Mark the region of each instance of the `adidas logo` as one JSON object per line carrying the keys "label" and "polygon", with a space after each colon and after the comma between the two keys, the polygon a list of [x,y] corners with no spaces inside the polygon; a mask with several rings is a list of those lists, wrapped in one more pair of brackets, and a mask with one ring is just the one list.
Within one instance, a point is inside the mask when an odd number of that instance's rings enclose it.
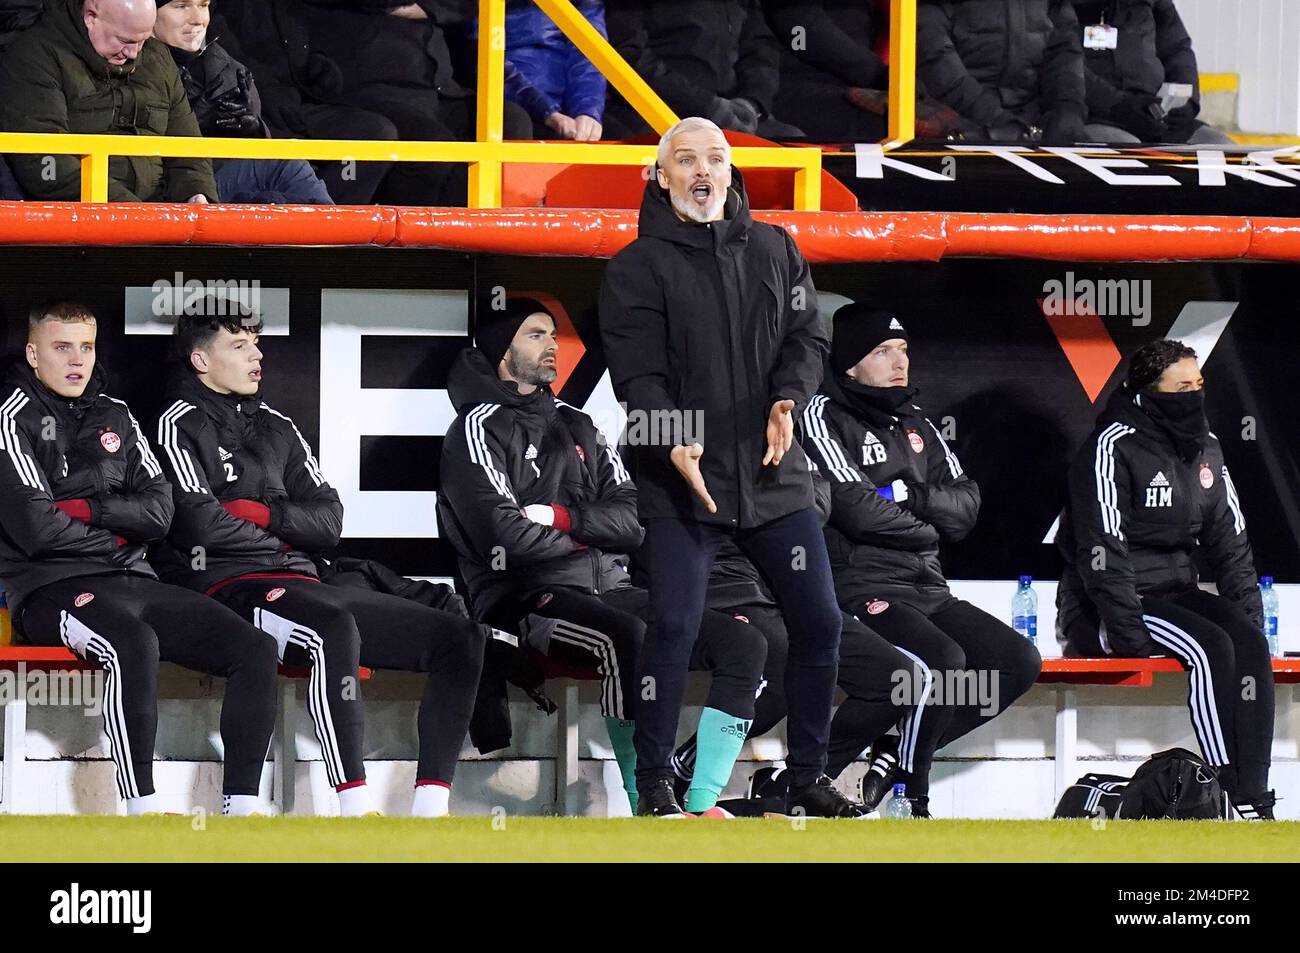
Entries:
{"label": "adidas logo", "polygon": [[1151,487],[1168,487],[1170,484],[1163,472],[1158,472],[1148,485]]}
{"label": "adidas logo", "polygon": [[231,459],[233,455],[222,447],[218,445],[218,449],[220,456],[221,461],[225,462]]}
{"label": "adidas logo", "polygon": [[880,442],[873,432],[868,431],[864,440],[864,446],[881,443]]}
{"label": "adidas logo", "polygon": [[737,736],[743,739],[747,733],[748,728],[748,724],[744,722],[739,722],[734,725],[725,726],[721,729],[724,734]]}
{"label": "adidas logo", "polygon": [[904,330],[902,326],[896,317],[892,317],[889,325],[889,329],[894,330],[902,331]]}
{"label": "adidas logo", "polygon": [[538,450],[534,445],[530,444],[527,449],[524,456],[525,460],[535,460],[538,456]]}

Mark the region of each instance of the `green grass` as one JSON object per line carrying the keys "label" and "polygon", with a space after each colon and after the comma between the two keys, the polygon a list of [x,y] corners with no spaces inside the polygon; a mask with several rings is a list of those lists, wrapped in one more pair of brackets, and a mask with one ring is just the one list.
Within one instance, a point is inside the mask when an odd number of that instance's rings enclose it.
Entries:
{"label": "green grass", "polygon": [[1089,821],[808,821],[801,830],[783,820],[683,821],[574,819],[530,817],[504,818],[504,829],[494,829],[490,816],[424,821],[401,818],[206,818],[204,828],[192,817],[0,817],[0,859],[16,861],[635,861],[895,861],[918,860],[991,861],[1289,861],[1300,855],[1300,823],[1112,822],[1096,830]]}

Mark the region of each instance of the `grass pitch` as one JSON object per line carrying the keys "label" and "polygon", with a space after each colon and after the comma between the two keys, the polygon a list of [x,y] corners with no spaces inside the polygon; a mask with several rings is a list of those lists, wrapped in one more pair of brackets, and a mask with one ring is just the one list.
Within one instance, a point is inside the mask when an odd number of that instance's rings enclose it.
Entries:
{"label": "grass pitch", "polygon": [[1300,853],[1300,822],[1257,823],[1120,821],[1094,827],[1092,821],[808,821],[803,824],[777,819],[737,819],[731,821],[504,817],[462,817],[428,821],[399,818],[331,818],[61,817],[0,817],[0,859],[11,861],[525,861],[829,861],[834,862],[969,861],[1084,862],[1173,861],[1257,862],[1294,860]]}

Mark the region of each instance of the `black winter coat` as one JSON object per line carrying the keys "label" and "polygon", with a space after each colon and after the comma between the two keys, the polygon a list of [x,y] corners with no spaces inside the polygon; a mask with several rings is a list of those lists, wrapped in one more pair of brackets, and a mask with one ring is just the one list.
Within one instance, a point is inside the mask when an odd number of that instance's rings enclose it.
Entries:
{"label": "black winter coat", "polygon": [[1122,387],[1112,395],[1070,469],[1068,505],[1055,541],[1066,563],[1057,592],[1058,640],[1082,615],[1103,626],[1101,645],[1110,653],[1130,658],[1160,653],[1143,622],[1140,596],[1167,596],[1196,588],[1200,579],[1195,557],[1198,551],[1206,558],[1220,595],[1236,604],[1258,625],[1262,625],[1262,602],[1242,510],[1217,438],[1211,434],[1199,455],[1186,463],[1176,454],[1173,442]]}
{"label": "black winter coat", "polygon": [[1043,125],[1050,113],[1072,114],[1079,122],[1086,116],[1081,28],[1069,0],[922,0],[918,7],[917,36],[918,76],[928,95],[942,101],[964,118],[984,126],[1001,125],[1012,116],[1032,125]]}
{"label": "black winter coat", "polygon": [[1134,93],[1156,95],[1163,83],[1191,84],[1194,96],[1187,105],[1171,112],[1171,118],[1190,120],[1199,112],[1200,92],[1198,66],[1191,39],[1172,0],[1076,0],[1075,9],[1081,27],[1099,23],[1104,15],[1105,23],[1118,28],[1118,47],[1114,50],[1084,50],[1087,103],[1091,121],[1105,121],[1110,111],[1125,95]]}
{"label": "black winter coat", "polygon": [[[857,615],[865,603],[878,599],[901,601],[927,613],[938,611],[953,600],[940,563],[939,542],[962,540],[976,524],[981,493],[920,407],[910,402],[895,415],[868,404],[855,381],[828,373],[820,391],[803,415],[803,439],[810,456],[828,478],[832,489],[832,508],[825,532],[839,602]],[[876,490],[900,480],[906,485],[908,498],[900,503],[883,498]]]}
{"label": "black winter coat", "polygon": [[[814,504],[807,457],[796,443],[778,466],[763,466],[768,413],[778,399],[794,400],[796,421],[820,382],[828,346],[808,265],[787,233],[778,227],[752,221],[741,173],[735,171],[724,220],[704,225],[680,220],[654,177],[648,182],[640,210],[639,237],[614,257],[606,271],[600,295],[600,331],[615,393],[629,408],[628,445],[634,446],[640,518],[673,517],[738,528],[756,527]],[[719,512],[710,515],[670,462],[671,441],[662,439],[662,421],[681,421],[679,443],[692,436],[705,447],[700,470]]]}
{"label": "black winter coat", "polygon": [[870,0],[771,0],[765,6],[767,17],[781,50],[780,63],[780,82],[828,84],[864,88],[884,88],[887,80],[887,66],[872,49],[875,34],[874,9]]}
{"label": "black winter coat", "polygon": [[[546,387],[521,396],[512,384],[500,381],[478,348],[467,348],[458,358],[449,376],[448,393],[458,413],[443,442],[437,510],[441,532],[456,549],[474,617],[483,620],[504,597],[522,597],[542,586],[569,586],[594,594],[630,585],[626,557],[640,546],[644,533],[636,515],[636,489],[618,454],[586,414],[556,399]],[[523,515],[523,508],[532,504],[562,505],[572,521],[568,531],[534,522]]]}
{"label": "black winter coat", "polygon": [[758,0],[658,0],[654,4],[636,0],[608,0],[605,13],[609,41],[679,116],[709,116],[716,98],[746,98],[756,103],[766,114],[771,112],[779,83],[780,46],[765,20]]}
{"label": "black winter coat", "polygon": [[[152,450],[126,404],[103,393],[104,376],[97,366],[82,397],[72,400],[55,395],[41,384],[23,360],[9,372],[0,405],[0,578],[13,619],[21,630],[22,602],[41,586],[73,577],[122,572],[153,577],[154,573],[145,559],[146,544],[163,537],[173,516],[171,489]],[[90,506],[90,523],[71,518],[53,504],[55,500],[87,499]]]}
{"label": "black winter coat", "polygon": [[[155,549],[152,560],[163,581],[206,592],[228,579],[250,573],[283,573],[316,577],[312,556],[327,554],[336,548],[342,531],[343,507],[337,493],[324,479],[313,452],[291,419],[270,407],[258,396],[222,395],[208,389],[189,371],[181,371],[170,381],[158,425],[160,455],[173,486],[177,513],[166,541]],[[221,503],[242,499],[260,502],[271,510],[267,528],[228,513]]]}

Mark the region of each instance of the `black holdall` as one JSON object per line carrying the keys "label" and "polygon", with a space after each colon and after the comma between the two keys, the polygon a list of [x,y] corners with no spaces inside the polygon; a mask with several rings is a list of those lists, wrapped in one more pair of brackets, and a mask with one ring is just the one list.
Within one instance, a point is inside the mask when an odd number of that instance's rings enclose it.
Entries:
{"label": "black holdall", "polygon": [[1224,819],[1227,815],[1226,801],[1216,770],[1195,753],[1183,748],[1175,748],[1156,753],[1139,767],[1131,779],[1113,775],[1088,773],[1066,790],[1055,811],[1053,818],[1162,819]]}

